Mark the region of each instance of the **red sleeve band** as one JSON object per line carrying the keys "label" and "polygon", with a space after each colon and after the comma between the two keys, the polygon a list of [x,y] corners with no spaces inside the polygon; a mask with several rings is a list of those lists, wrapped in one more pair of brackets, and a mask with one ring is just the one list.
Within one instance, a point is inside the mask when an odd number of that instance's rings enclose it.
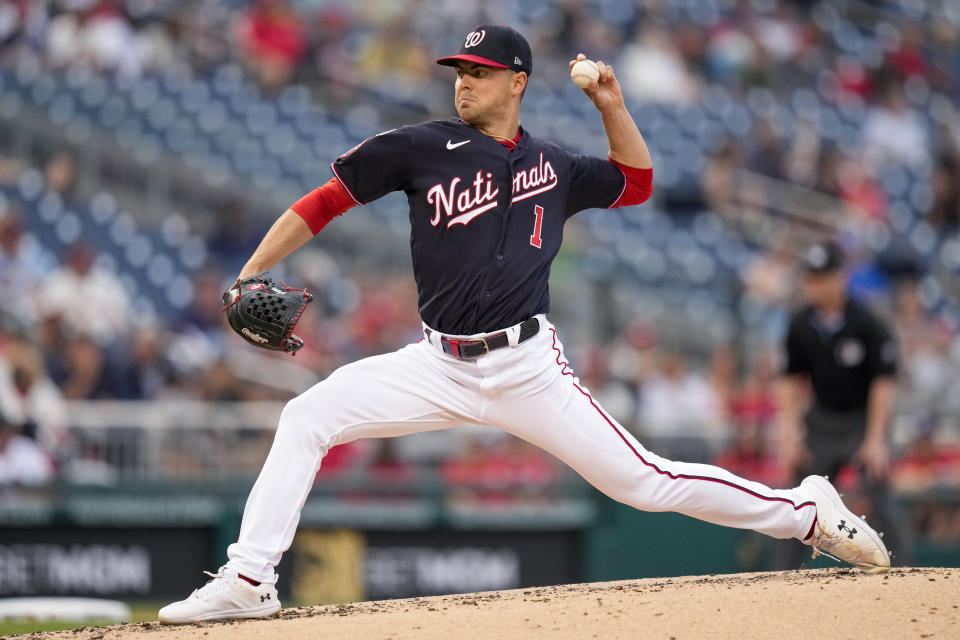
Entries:
{"label": "red sleeve band", "polygon": [[646,201],[651,195],[653,190],[652,183],[652,168],[638,168],[627,166],[609,158],[607,159],[623,173],[625,180],[625,186],[624,191],[618,199],[610,208],[640,204]]}
{"label": "red sleeve band", "polygon": [[290,207],[295,212],[306,222],[314,235],[318,233],[334,218],[342,214],[354,206],[355,202],[346,190],[337,180],[332,178],[328,182],[312,191],[301,198]]}

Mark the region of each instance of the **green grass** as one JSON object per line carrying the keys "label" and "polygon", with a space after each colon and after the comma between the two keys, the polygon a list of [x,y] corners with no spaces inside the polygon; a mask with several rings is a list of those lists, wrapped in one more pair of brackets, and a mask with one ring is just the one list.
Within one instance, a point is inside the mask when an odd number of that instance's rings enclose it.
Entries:
{"label": "green grass", "polygon": [[[40,631],[52,631],[65,630],[83,627],[94,627],[115,624],[117,622],[108,620],[100,621],[89,620],[79,621],[53,620],[55,621],[0,621],[0,636],[7,635],[27,634]],[[155,621],[157,612],[165,603],[130,603],[132,615],[130,622],[144,622]]]}
{"label": "green grass", "polygon": [[91,627],[100,626],[113,623],[110,621],[73,621],[4,621],[0,623],[0,635],[7,635],[26,634],[41,631],[56,631],[77,628],[82,626]]}

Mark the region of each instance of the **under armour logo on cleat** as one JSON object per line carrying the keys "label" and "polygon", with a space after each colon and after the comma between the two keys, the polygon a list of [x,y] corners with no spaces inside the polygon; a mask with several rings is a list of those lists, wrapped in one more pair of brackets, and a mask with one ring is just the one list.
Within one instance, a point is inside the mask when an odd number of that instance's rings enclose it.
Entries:
{"label": "under armour logo on cleat", "polygon": [[272,599],[270,594],[265,594],[267,595],[261,595],[260,598],[261,602]]}
{"label": "under armour logo on cleat", "polygon": [[845,520],[841,520],[839,526],[838,524],[838,529],[848,533],[848,538],[852,540],[857,531],[855,528],[850,528],[846,526]]}

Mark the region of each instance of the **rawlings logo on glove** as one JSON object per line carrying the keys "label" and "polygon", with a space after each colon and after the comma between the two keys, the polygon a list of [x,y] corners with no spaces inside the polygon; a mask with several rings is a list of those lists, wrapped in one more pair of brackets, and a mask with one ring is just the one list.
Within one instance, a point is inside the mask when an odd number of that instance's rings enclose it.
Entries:
{"label": "rawlings logo on glove", "polygon": [[256,344],[261,345],[269,341],[269,339],[262,336],[251,331],[247,327],[243,327],[239,333],[244,336],[250,341]]}
{"label": "rawlings logo on glove", "polygon": [[302,339],[292,333],[307,304],[313,300],[313,296],[302,289],[291,288],[281,281],[280,287],[261,273],[235,282],[223,295],[224,310],[231,328],[248,342],[262,348],[294,353],[304,346]]}

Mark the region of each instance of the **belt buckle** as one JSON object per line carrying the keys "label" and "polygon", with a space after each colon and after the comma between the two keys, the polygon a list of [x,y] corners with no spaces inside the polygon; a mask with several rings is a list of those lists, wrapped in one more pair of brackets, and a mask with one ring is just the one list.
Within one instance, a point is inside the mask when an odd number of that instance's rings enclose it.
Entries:
{"label": "belt buckle", "polygon": [[484,347],[484,353],[480,354],[474,357],[480,357],[489,353],[490,349],[488,344],[485,338],[481,338],[476,341],[482,342]]}

